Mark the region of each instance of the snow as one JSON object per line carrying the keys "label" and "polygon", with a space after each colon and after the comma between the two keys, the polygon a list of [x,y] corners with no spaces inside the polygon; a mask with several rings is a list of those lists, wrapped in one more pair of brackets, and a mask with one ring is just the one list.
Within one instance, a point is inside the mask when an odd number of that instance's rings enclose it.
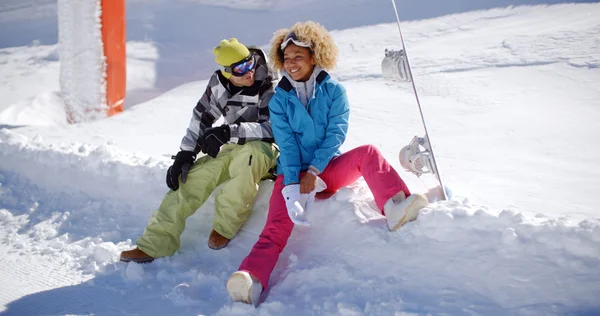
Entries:
{"label": "snow", "polygon": [[[231,22],[230,35],[197,36],[200,50],[186,50],[188,36],[136,38],[128,43],[128,110],[114,117],[78,125],[67,125],[59,95],[59,48],[45,36],[26,46],[7,46],[16,39],[0,37],[0,265],[0,312],[4,315],[514,315],[600,315],[600,215],[596,196],[600,191],[599,82],[600,3],[524,6],[475,11],[407,22],[402,25],[413,72],[442,176],[452,191],[454,199],[429,205],[416,221],[393,233],[386,230],[386,222],[375,210],[373,198],[363,180],[320,202],[307,214],[312,227],[296,227],[271,277],[272,285],[258,307],[231,302],[224,285],[257,240],[265,221],[273,182],[262,182],[252,216],[226,249],[210,251],[206,243],[212,224],[213,197],[188,220],[180,250],[173,256],[144,265],[118,263],[119,251],[131,249],[167,190],[163,178],[187,126],[193,108],[204,89],[212,61],[208,48],[214,46],[214,36],[256,38],[263,47],[277,26],[263,25],[261,38]],[[332,33],[340,50],[340,63],[332,75],[346,86],[352,108],[349,136],[342,150],[368,143],[376,144],[415,192],[425,190],[416,177],[399,169],[398,150],[423,129],[410,85],[383,81],[380,66],[385,48],[399,49],[397,25],[390,19],[350,21],[358,15],[346,15],[338,15]],[[299,2],[239,1],[178,1],[170,13],[203,7],[208,15],[232,11],[232,15],[266,17],[269,8],[282,15],[281,7],[308,18],[316,1]],[[42,13],[52,9],[52,1],[9,1],[0,6],[0,23],[21,27],[18,19],[37,6]],[[131,13],[136,18],[163,5],[161,0],[131,1],[130,6],[149,10]],[[179,64],[204,57],[195,71],[180,72]],[[146,19],[145,28],[166,28],[158,20]],[[177,23],[161,35],[179,32]]]}

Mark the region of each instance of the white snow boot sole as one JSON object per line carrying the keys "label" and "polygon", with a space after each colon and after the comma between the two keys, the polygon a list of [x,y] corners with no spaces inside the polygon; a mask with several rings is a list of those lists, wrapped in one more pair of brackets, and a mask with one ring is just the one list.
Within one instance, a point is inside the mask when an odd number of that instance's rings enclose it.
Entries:
{"label": "white snow boot sole", "polygon": [[226,286],[229,294],[235,302],[242,302],[248,304],[257,305],[260,295],[262,291],[262,286],[259,281],[254,281],[252,277],[248,272],[242,271],[237,271],[232,274],[229,279]]}
{"label": "white snow boot sole", "polygon": [[413,194],[397,205],[391,199],[385,204],[384,209],[386,216],[388,227],[391,232],[396,230],[408,222],[415,220],[418,216],[420,210],[429,204],[427,197],[422,194]]}

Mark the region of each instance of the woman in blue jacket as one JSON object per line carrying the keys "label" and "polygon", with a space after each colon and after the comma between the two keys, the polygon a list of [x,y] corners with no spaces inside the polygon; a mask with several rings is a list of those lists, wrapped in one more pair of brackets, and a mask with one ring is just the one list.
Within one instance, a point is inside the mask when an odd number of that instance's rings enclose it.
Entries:
{"label": "woman in blue jacket", "polygon": [[304,216],[304,210],[312,204],[317,191],[333,193],[363,177],[373,194],[378,207],[385,216],[390,230],[394,230],[417,217],[419,210],[428,204],[427,198],[420,194],[411,194],[404,182],[374,145],[364,145],[342,154],[339,149],[346,137],[349,117],[349,104],[344,87],[332,78],[325,70],[335,68],[338,52],[333,40],[324,27],[311,21],[303,23],[297,23],[290,29],[283,29],[276,32],[271,44],[270,58],[274,69],[281,71],[283,75],[269,104],[270,115],[275,141],[281,150],[277,162],[278,174],[271,197],[267,221],[259,239],[241,265],[238,271],[232,274],[227,284],[228,291],[234,300],[256,305],[261,292],[268,286],[268,280],[281,252],[284,248],[295,224],[309,225]]}

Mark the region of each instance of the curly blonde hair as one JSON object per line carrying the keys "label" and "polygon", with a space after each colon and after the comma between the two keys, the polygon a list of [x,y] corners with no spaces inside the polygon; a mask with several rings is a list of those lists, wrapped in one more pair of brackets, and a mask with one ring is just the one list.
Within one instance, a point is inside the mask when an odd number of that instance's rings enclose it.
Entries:
{"label": "curly blonde hair", "polygon": [[327,70],[331,70],[336,67],[338,54],[338,49],[329,33],[321,24],[310,21],[300,22],[295,24],[289,29],[281,29],[275,32],[271,42],[271,47],[269,57],[273,69],[280,71],[283,70],[283,52],[280,47],[286,35],[294,31],[298,39],[303,42],[310,43],[312,48],[312,52],[314,55],[316,64],[321,67]]}

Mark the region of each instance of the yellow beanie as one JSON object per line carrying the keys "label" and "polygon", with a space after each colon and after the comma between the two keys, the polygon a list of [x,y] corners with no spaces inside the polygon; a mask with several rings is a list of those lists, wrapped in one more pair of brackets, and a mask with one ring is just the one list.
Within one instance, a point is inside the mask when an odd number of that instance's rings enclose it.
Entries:
{"label": "yellow beanie", "polygon": [[[218,46],[213,49],[213,53],[215,56],[215,62],[222,66],[229,66],[244,59],[250,55],[250,52],[246,46],[238,42],[237,38],[232,38],[228,40],[223,39]],[[221,72],[226,78],[230,78],[231,74],[221,70]]]}

